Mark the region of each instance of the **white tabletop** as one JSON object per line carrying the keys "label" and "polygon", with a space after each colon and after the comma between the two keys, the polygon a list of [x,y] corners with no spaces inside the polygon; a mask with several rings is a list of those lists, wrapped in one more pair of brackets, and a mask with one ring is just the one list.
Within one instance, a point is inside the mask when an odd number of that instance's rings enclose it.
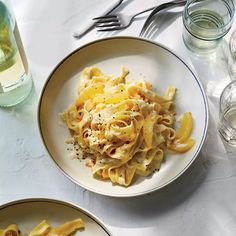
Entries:
{"label": "white tabletop", "polygon": [[[157,31],[149,39],[159,42],[170,48],[179,55],[195,70],[205,89],[209,100],[210,116],[209,129],[206,141],[200,154],[188,170],[173,183],[161,190],[145,196],[130,198],[114,198],[102,196],[88,191],[78,186],[65,177],[58,169],[48,155],[41,141],[37,125],[37,103],[43,85],[49,74],[59,61],[73,50],[82,45],[95,39],[117,35],[127,35],[138,36],[144,21],[143,17],[133,23],[128,29],[119,32],[99,33],[94,30],[79,40],[75,40],[72,36],[73,32],[85,26],[93,17],[106,9],[109,0],[16,0],[12,0],[15,13],[34,81],[36,92],[23,106],[0,110],[0,204],[21,198],[38,197],[54,198],[74,203],[92,212],[102,220],[115,236],[135,235],[164,236],[168,235],[183,236],[195,235],[208,236],[229,236],[236,235],[236,159],[233,155],[227,154],[217,132],[218,108],[219,96],[223,88],[230,80],[227,68],[227,45],[229,37],[235,27],[235,23],[227,35],[219,51],[210,58],[204,58],[200,60],[187,52],[182,40],[182,24],[181,13],[171,12],[159,15]],[[162,0],[126,0],[122,12],[131,12],[163,2]]]}

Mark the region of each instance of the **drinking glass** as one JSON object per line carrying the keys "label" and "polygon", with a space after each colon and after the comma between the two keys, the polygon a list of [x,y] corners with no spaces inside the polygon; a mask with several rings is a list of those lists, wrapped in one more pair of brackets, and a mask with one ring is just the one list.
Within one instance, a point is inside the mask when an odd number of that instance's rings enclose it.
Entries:
{"label": "drinking glass", "polygon": [[0,106],[5,107],[15,105],[19,103],[25,99],[30,93],[32,86],[32,81],[28,67],[27,61],[15,19],[8,1],[6,0],[0,0]]}
{"label": "drinking glass", "polygon": [[233,0],[188,0],[185,6],[183,13],[183,22],[184,26],[183,33],[183,40],[187,48],[191,51],[198,54],[202,54],[212,52],[216,48],[223,37],[230,29],[232,25],[234,13],[235,9]]}
{"label": "drinking glass", "polygon": [[224,89],[220,97],[220,101],[219,120],[218,129],[223,141],[225,145],[226,143],[228,150],[229,150],[235,154],[236,154],[236,81],[233,81],[227,85]]}
{"label": "drinking glass", "polygon": [[236,80],[236,30],[234,30],[230,38],[229,43],[229,51],[228,66],[229,74],[232,80]]}

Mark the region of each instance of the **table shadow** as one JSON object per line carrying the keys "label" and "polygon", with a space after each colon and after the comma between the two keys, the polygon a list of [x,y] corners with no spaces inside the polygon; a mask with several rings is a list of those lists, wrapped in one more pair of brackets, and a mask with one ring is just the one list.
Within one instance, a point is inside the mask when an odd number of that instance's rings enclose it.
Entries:
{"label": "table shadow", "polygon": [[[186,203],[191,196],[195,193],[203,182],[207,175],[207,169],[204,165],[204,156],[200,153],[192,165],[178,178],[170,184],[155,192],[141,196],[136,197],[124,198],[115,198],[103,196],[91,193],[93,196],[90,195],[90,200],[94,198],[103,205],[107,203],[110,212],[117,212],[120,216],[123,215],[125,219],[125,217],[129,216],[130,220],[124,220],[117,222],[116,217],[103,220],[107,222],[106,223],[115,227],[121,227],[132,228],[137,222],[132,222],[132,217],[140,222],[140,227],[149,227],[153,226],[153,221],[165,214],[172,211],[181,205]],[[150,219],[150,225],[148,225],[148,220],[146,219]],[[142,217],[145,217],[145,220],[141,220]],[[99,211],[95,213],[99,216]]]}

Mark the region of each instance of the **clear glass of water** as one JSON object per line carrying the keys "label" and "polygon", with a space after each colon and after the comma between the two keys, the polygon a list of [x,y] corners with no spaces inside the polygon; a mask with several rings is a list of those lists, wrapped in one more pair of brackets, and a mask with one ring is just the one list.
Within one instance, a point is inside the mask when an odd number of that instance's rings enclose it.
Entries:
{"label": "clear glass of water", "polygon": [[228,66],[229,74],[232,80],[236,80],[236,30],[234,30],[230,38],[229,43],[229,51]]}
{"label": "clear glass of water", "polygon": [[223,141],[227,146],[226,147],[229,151],[234,153],[235,155],[236,153],[236,81],[233,81],[225,87],[220,97],[220,101],[219,120],[218,129],[220,134]]}
{"label": "clear glass of water", "polygon": [[187,48],[191,51],[195,53],[200,54],[208,53],[214,51],[223,37],[230,29],[232,25],[235,9],[233,0],[188,0],[185,6],[183,13],[183,22],[184,26],[183,33],[183,40]]}
{"label": "clear glass of water", "polygon": [[14,16],[12,12],[8,1],[6,0],[0,0],[0,106],[5,107],[16,105],[25,99],[29,95],[33,85],[30,73],[28,67],[28,65],[23,46],[21,40],[20,36]]}

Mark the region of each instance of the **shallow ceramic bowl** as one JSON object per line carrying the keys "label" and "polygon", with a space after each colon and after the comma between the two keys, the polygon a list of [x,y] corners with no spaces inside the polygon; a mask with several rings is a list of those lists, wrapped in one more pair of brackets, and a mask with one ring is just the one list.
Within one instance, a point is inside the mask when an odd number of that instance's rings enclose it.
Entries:
{"label": "shallow ceramic bowl", "polygon": [[[197,156],[204,142],[206,135],[208,123],[208,109],[206,96],[200,82],[186,64],[176,55],[171,51],[165,47],[156,43],[144,39],[131,37],[113,37],[92,42],[74,51],[59,63],[50,75],[43,89],[39,103],[38,116],[39,128],[43,142],[48,152],[55,163],[65,175],[79,185],[91,191],[105,195],[120,197],[127,197],[145,194],[159,189],[167,185],[179,177],[193,162]],[[130,70],[129,79],[147,79],[159,93],[163,93],[168,86],[175,86],[177,89],[176,100],[177,118],[185,112],[191,111],[194,121],[194,126],[191,136],[197,141],[191,150],[183,154],[166,155],[166,160],[162,165],[160,171],[151,176],[145,178],[141,177],[135,179],[131,186],[125,187],[114,185],[111,182],[99,180],[93,177],[90,169],[82,162],[70,158],[65,141],[70,135],[66,125],[60,123],[58,114],[66,109],[76,99],[77,84],[83,69],[88,66],[96,65],[106,74],[119,75],[122,65]]]}
{"label": "shallow ceramic bowl", "polygon": [[28,234],[31,230],[43,220],[47,220],[49,224],[53,227],[55,227],[68,221],[73,220],[77,218],[82,218],[85,224],[85,229],[77,230],[74,235],[83,236],[109,236],[111,235],[108,230],[102,222],[96,217],[88,211],[70,203],[52,199],[36,198],[32,198],[30,199],[25,199],[19,200],[5,204],[0,207],[0,228],[5,228],[11,224],[17,224],[21,231],[22,235]]}

